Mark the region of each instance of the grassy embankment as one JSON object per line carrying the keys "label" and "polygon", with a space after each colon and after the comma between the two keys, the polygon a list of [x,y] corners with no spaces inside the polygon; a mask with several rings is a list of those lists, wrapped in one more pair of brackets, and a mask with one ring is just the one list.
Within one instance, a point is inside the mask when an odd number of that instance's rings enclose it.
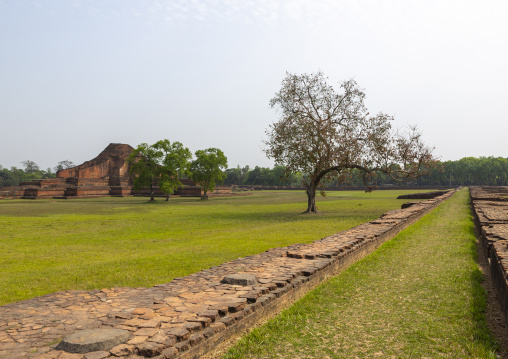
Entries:
{"label": "grassy embankment", "polygon": [[397,195],[416,191],[332,192],[325,198],[318,198],[318,206],[324,213],[317,216],[299,215],[306,207],[306,196],[300,191],[271,192],[267,191],[243,197],[216,198],[205,201],[193,198],[175,198],[168,203],[159,198],[156,203],[147,203],[146,198],[109,198],[70,200],[0,200],[0,305],[60,290],[108,288],[118,286],[152,286],[243,256],[262,252],[269,248],[312,241],[376,218],[382,213],[400,206],[406,200],[396,200]]}
{"label": "grassy embankment", "polygon": [[278,317],[250,333],[226,354],[225,358],[436,358],[495,358],[493,340],[488,332],[484,315],[485,305],[485,293],[481,286],[482,276],[476,263],[475,233],[468,204],[469,199],[468,190],[462,190],[413,226],[400,233],[397,237],[386,243],[374,253],[352,266],[347,270],[308,294]]}

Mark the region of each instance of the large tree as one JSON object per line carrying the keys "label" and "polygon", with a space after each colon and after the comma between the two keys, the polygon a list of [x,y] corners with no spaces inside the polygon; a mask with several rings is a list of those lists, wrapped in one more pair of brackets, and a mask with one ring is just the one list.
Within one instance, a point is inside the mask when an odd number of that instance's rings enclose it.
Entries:
{"label": "large tree", "polygon": [[161,151],[162,153],[160,165],[160,171],[159,186],[162,192],[166,194],[166,201],[169,201],[169,195],[179,188],[184,187],[180,180],[180,176],[188,174],[189,161],[192,157],[192,154],[188,148],[184,147],[181,143],[176,141],[172,143],[166,139],[157,142],[154,146],[155,149]]}
{"label": "large tree", "polygon": [[431,149],[422,142],[420,133],[413,127],[404,133],[393,131],[390,123],[391,117],[382,113],[370,117],[364,105],[365,94],[353,79],[341,83],[339,93],[327,83],[327,79],[321,71],[313,74],[295,74],[287,73],[282,83],[280,91],[270,100],[270,107],[280,110],[280,119],[266,131],[268,138],[265,142],[265,151],[268,157],[285,166],[287,174],[298,172],[303,173],[308,200],[307,213],[318,213],[316,205],[316,191],[322,182],[334,178],[344,181],[353,169],[362,174],[365,183],[368,187],[376,172],[383,172],[398,180],[416,178],[427,172],[435,161]]}
{"label": "large tree", "polygon": [[196,159],[190,165],[191,178],[196,184],[200,185],[204,193],[201,199],[208,199],[207,193],[214,190],[216,183],[222,183],[226,177],[224,170],[227,168],[227,158],[221,150],[216,148],[209,148],[205,150],[199,150],[195,152]]}
{"label": "large tree", "polygon": [[161,168],[160,163],[164,153],[159,149],[154,146],[156,145],[151,146],[145,143],[142,143],[136,147],[129,157],[128,160],[130,167],[129,171],[134,175],[133,182],[134,187],[136,190],[141,188],[148,187],[150,188],[150,201],[154,201],[154,194],[153,185],[155,181],[159,179],[161,172]]}

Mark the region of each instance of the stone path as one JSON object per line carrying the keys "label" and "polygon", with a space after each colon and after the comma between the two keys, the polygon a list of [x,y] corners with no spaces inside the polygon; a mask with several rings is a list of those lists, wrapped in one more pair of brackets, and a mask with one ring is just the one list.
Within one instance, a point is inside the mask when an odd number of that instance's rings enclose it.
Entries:
{"label": "stone path", "polygon": [[[405,209],[388,212],[378,219],[308,244],[297,244],[282,248],[275,248],[260,254],[242,258],[150,288],[116,288],[88,291],[68,291],[54,293],[0,307],[0,358],[95,359],[118,357],[135,358],[154,357],[161,358],[186,358],[197,357],[246,328],[270,313],[275,313],[309,289],[374,249],[402,229],[411,224],[454,193],[450,192],[435,199],[424,201]],[[101,337],[105,329],[115,329],[128,334],[121,344],[104,345],[101,350],[90,351],[82,342],[83,353],[69,353],[81,345],[64,342],[57,346],[62,339],[77,332],[75,340],[87,341],[86,337]],[[256,284],[243,285],[222,283],[225,277],[234,274],[249,274],[255,277]],[[81,330],[97,329],[83,336]]]}

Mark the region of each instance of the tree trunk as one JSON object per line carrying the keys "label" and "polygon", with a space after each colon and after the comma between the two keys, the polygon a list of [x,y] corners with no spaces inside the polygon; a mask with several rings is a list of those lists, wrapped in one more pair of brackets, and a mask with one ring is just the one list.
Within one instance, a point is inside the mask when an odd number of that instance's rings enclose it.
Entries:
{"label": "tree trunk", "polygon": [[150,185],[150,194],[151,196],[150,201],[154,201],[154,195],[153,186],[153,182],[151,182]]}
{"label": "tree trunk", "polygon": [[308,203],[308,207],[306,211],[303,213],[312,213],[316,214],[319,213],[316,206],[316,186],[315,184],[311,182],[308,187],[306,193],[307,191]]}
{"label": "tree trunk", "polygon": [[166,198],[166,201],[169,201],[170,200],[170,196],[168,192]]}

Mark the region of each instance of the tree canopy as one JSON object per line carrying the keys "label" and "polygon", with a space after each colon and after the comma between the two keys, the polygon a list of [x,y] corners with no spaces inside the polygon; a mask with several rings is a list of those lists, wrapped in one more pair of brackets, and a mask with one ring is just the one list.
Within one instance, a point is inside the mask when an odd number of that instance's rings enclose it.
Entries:
{"label": "tree canopy", "polygon": [[226,177],[224,170],[227,168],[227,158],[221,150],[216,148],[209,148],[205,150],[199,150],[195,152],[196,159],[192,161],[190,167],[191,177],[194,182],[199,185],[204,193],[202,197],[203,199],[207,199],[208,197],[207,193],[214,190],[217,183],[222,183]]}
{"label": "tree canopy", "polygon": [[166,200],[169,200],[169,195],[179,188],[184,187],[180,180],[180,176],[188,174],[189,161],[192,157],[192,154],[189,149],[185,147],[179,142],[170,143],[168,139],[157,142],[154,146],[155,149],[161,152],[159,167],[160,171],[159,178],[159,186],[162,192],[166,194]]}
{"label": "tree canopy", "polygon": [[[17,186],[22,182],[26,182],[38,179],[42,179],[55,178],[55,173],[51,172],[51,168],[47,168],[46,170],[35,170],[34,166],[29,172],[15,167],[11,167],[10,169],[4,168],[0,165],[0,187]],[[37,164],[35,164],[36,168],[39,168]]]}
{"label": "tree canopy", "polygon": [[333,87],[327,84],[327,79],[321,71],[313,74],[287,74],[282,83],[280,91],[270,100],[270,106],[279,110],[280,118],[266,132],[268,138],[265,142],[267,156],[284,165],[286,174],[301,172],[304,176],[304,184],[307,189],[308,207],[306,213],[318,213],[315,201],[316,190],[321,183],[333,178],[345,181],[352,170],[360,171],[367,187],[376,172],[382,172],[397,180],[416,178],[429,171],[435,162],[431,149],[422,142],[421,135],[414,126],[404,133],[392,130],[390,121],[392,117],[382,113],[375,116],[370,116],[364,104],[365,93],[353,79],[340,83],[340,92],[336,92]]}
{"label": "tree canopy", "polygon": [[136,190],[145,187],[150,187],[150,201],[154,201],[154,189],[153,187],[154,183],[160,176],[161,171],[160,166],[160,162],[162,158],[162,151],[161,151],[153,145],[151,146],[146,143],[140,143],[134,150],[128,158],[130,165],[129,171],[134,174],[133,185]]}
{"label": "tree canopy", "polygon": [[39,167],[34,161],[27,160],[22,162],[25,168],[25,172],[28,174],[30,174],[38,172],[40,170]]}

